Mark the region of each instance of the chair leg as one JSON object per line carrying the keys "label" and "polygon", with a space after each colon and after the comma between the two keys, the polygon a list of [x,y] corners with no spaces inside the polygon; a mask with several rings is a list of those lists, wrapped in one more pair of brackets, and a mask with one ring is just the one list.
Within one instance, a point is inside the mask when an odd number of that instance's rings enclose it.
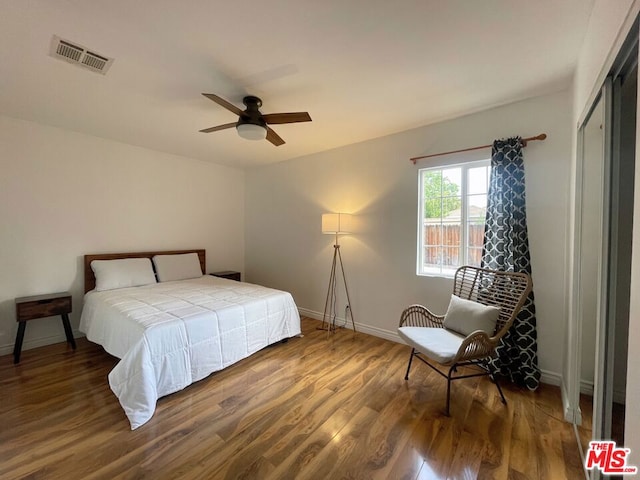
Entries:
{"label": "chair leg", "polygon": [[484,367],[488,370],[490,379],[493,381],[497,388],[501,397],[502,403],[506,405],[508,403],[507,402],[497,378],[496,373],[490,362],[486,362]]}
{"label": "chair leg", "polygon": [[450,390],[452,378],[452,374],[457,370],[455,365],[453,365],[449,370],[448,374],[447,375],[447,386],[446,403],[445,414],[446,416],[450,416]]}
{"label": "chair leg", "polygon": [[490,377],[496,386],[498,390],[502,400],[502,403],[506,405],[507,403],[506,399],[500,386],[496,376],[494,374],[490,374]]}
{"label": "chair leg", "polygon": [[411,352],[409,361],[407,369],[404,380],[408,380],[409,376],[409,372],[411,367],[413,357],[415,352],[415,348],[412,348],[412,352]]}

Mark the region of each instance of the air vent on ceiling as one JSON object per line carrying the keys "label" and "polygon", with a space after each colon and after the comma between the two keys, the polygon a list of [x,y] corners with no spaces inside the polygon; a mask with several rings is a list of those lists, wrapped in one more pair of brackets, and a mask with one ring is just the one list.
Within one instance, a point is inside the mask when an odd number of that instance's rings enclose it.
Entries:
{"label": "air vent on ceiling", "polygon": [[114,60],[103,55],[96,53],[77,43],[62,39],[54,34],[51,41],[50,50],[51,56],[82,67],[87,69],[104,75],[110,67]]}

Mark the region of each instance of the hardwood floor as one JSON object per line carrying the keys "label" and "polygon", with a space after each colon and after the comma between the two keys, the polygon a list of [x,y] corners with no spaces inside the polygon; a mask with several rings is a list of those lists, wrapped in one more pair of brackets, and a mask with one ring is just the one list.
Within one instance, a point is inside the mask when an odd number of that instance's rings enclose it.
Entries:
{"label": "hardwood floor", "polygon": [[571,425],[563,422],[559,389],[543,385],[536,393],[505,385],[508,406],[503,406],[495,388],[486,378],[463,380],[453,383],[451,417],[443,416],[446,381],[416,361],[408,382],[403,379],[410,348],[371,336],[341,330],[330,337],[315,328],[319,322],[303,318],[303,337],[277,344],[182,391],[159,400],[154,418],[134,432],[107,383],[107,374],[118,361],[85,339],[79,339],[76,352],[61,344],[25,351],[19,365],[13,366],[11,355],[0,357],[0,479],[178,478],[183,479],[440,479],[584,479],[576,440]]}
{"label": "hardwood floor", "polygon": [[[580,394],[580,406],[582,414],[582,425],[577,427],[583,452],[587,452],[589,447],[589,443],[592,439],[593,409],[593,399],[592,395]],[[615,441],[618,446],[624,446],[624,434],[626,409],[625,405],[618,403],[613,403],[611,415],[611,440]]]}

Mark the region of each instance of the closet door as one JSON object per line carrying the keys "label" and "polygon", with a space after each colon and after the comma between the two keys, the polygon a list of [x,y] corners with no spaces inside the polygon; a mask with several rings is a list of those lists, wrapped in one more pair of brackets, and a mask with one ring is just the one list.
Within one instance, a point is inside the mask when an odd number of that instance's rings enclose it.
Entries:
{"label": "closet door", "polygon": [[606,292],[608,288],[607,282],[609,241],[609,209],[611,133],[608,120],[611,116],[611,82],[607,81],[593,107],[579,131],[579,144],[581,151],[581,159],[577,169],[579,193],[578,230],[579,240],[576,253],[579,267],[577,312],[581,331],[581,368],[580,373],[581,391],[588,391],[593,387],[593,417],[591,438],[596,439],[608,438],[605,426],[604,412],[610,410],[604,407],[607,401],[605,384],[607,370],[603,355],[607,352],[606,322],[608,305]]}
{"label": "closet door", "polygon": [[604,357],[605,368],[603,432],[619,445],[624,445],[624,426],[628,346],[632,243],[636,139],[637,94],[638,86],[638,49],[636,44],[630,50],[620,68],[614,72],[612,86],[613,103],[612,120],[612,141],[610,191],[608,268],[607,285],[606,349]]}
{"label": "closet door", "polygon": [[611,239],[611,212],[612,194],[611,190],[612,172],[612,98],[613,91],[611,78],[607,78],[602,90],[603,112],[602,127],[604,149],[602,159],[602,175],[601,180],[602,196],[600,200],[601,208],[600,212],[601,218],[601,244],[599,254],[597,301],[596,341],[594,380],[593,415],[593,439],[611,439],[611,415],[613,403],[613,381],[611,373],[613,368],[612,323],[609,313],[611,306],[611,286],[609,274],[611,267],[610,261]]}
{"label": "closet door", "polygon": [[[624,423],[630,292],[632,232],[636,159],[636,129],[638,82],[638,45],[636,36],[620,54],[620,60],[612,70],[593,106],[579,130],[579,161],[577,165],[576,230],[579,239],[576,245],[577,270],[575,274],[578,283],[576,309],[580,327],[581,363],[580,375],[582,392],[588,392],[593,381],[593,403],[591,412],[589,402],[583,403],[583,418],[587,422],[592,418],[590,435],[582,435],[582,447],[586,452],[589,440],[613,440],[620,446],[624,446]],[[600,471],[590,471],[591,478],[601,478]]]}

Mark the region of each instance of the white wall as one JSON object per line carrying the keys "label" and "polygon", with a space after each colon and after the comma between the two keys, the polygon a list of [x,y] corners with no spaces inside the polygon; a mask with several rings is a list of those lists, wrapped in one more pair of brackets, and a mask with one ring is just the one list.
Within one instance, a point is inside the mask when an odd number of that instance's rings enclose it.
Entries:
{"label": "white wall", "polygon": [[[246,175],[246,268],[248,280],[290,290],[301,308],[316,314],[323,312],[332,251],[332,237],[320,234],[320,219],[323,212],[344,212],[356,214],[360,225],[357,234],[340,238],[355,320],[367,332],[393,339],[401,310],[412,303],[425,303],[438,312],[445,312],[451,290],[451,280],[416,276],[417,188],[417,169],[427,163],[415,166],[407,160],[413,156],[490,143],[493,139],[514,135],[528,136],[546,132],[549,138],[543,142],[532,142],[525,150],[528,219],[538,322],[540,367],[547,372],[547,380],[559,382],[564,344],[565,306],[566,234],[571,147],[571,95],[567,91],[533,99],[448,121],[250,171]],[[345,302],[341,298],[339,310],[342,314]],[[491,156],[489,148],[483,157]]]}
{"label": "white wall", "polygon": [[[70,290],[73,295],[72,328],[77,329],[83,294],[82,256],[87,253],[193,248],[207,248],[207,270],[224,269],[244,270],[244,175],[241,171],[6,117],[0,117],[0,355],[12,352],[16,331],[14,297]],[[60,319],[30,320],[26,329],[24,349],[65,340]]]}

